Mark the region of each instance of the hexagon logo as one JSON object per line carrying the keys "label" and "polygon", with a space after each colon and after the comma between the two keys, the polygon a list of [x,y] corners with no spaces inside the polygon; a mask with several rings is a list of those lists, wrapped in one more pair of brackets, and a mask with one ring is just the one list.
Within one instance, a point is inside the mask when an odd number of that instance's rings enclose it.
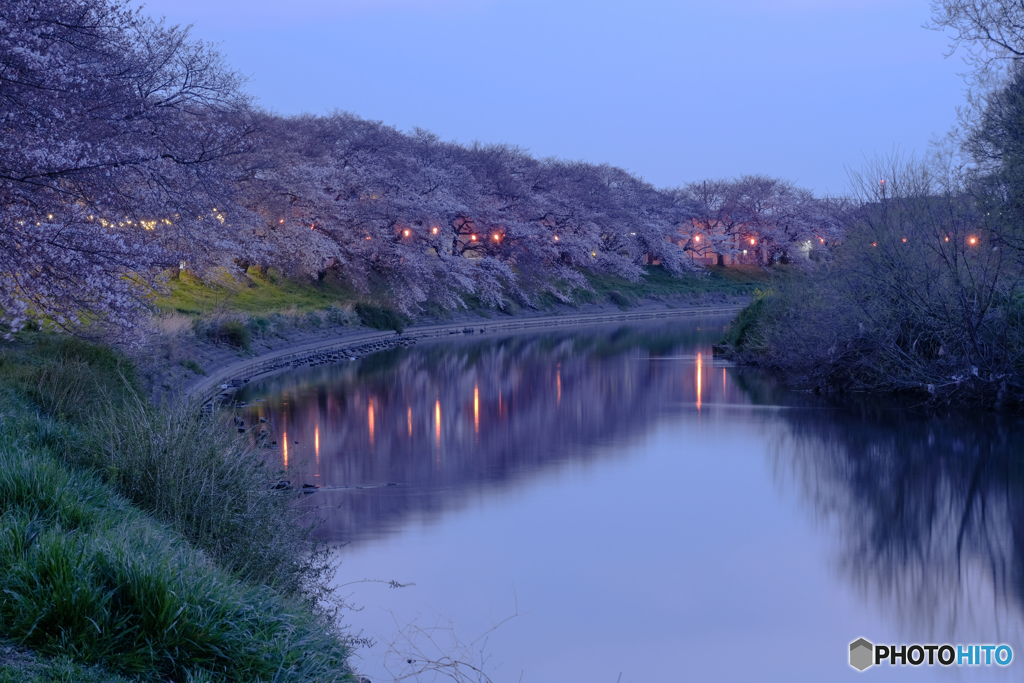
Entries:
{"label": "hexagon logo", "polygon": [[850,644],[850,648],[849,661],[850,665],[859,671],[863,671],[873,665],[873,651],[874,645],[862,637]]}

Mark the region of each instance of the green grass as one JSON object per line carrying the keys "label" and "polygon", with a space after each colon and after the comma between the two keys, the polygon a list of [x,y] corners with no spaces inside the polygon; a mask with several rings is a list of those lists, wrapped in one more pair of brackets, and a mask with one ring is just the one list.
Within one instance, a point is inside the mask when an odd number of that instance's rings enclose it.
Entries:
{"label": "green grass", "polygon": [[[352,316],[346,313],[355,307],[360,322],[376,329],[402,329],[410,321],[390,310],[382,284],[369,294],[357,292],[331,276],[320,282],[290,280],[273,271],[268,275],[251,268],[240,281],[223,272],[203,281],[186,272],[169,282],[169,294],[155,298],[155,305],[163,312],[177,312],[200,318],[237,314],[250,317],[246,324],[254,337],[271,333],[273,316],[284,314],[294,323],[313,328],[326,324],[352,324]],[[592,290],[578,289],[572,293],[575,303],[611,303],[625,310],[647,298],[684,303],[703,298],[750,297],[757,288],[764,288],[780,271],[778,265],[769,270],[753,266],[704,267],[700,273],[684,273],[676,277],[660,266],[645,267],[645,277],[636,283],[614,275],[584,273]],[[469,294],[466,298],[468,308],[486,318],[494,314],[515,315],[521,308],[511,299],[500,311],[481,305],[475,296]],[[221,335],[218,329],[210,329],[214,337],[238,348],[246,348],[239,334]],[[557,302],[552,295],[541,293],[535,299],[542,308],[549,308]],[[423,313],[428,316],[444,317],[449,313],[428,304]]]}
{"label": "green grass", "polygon": [[700,273],[675,276],[660,266],[645,267],[645,277],[636,283],[618,276],[601,274],[585,273],[593,292],[578,289],[572,296],[581,303],[598,303],[607,301],[623,308],[627,308],[645,298],[674,299],[709,295],[732,296],[751,296],[757,287],[762,287],[773,278],[773,273],[754,266],[707,267]]}
{"label": "green grass", "polygon": [[226,423],[183,406],[154,408],[137,399],[130,367],[118,353],[78,341],[36,334],[22,336],[16,345],[5,344],[0,355],[0,636],[43,657],[9,664],[0,654],[0,675],[12,680],[28,671],[43,682],[57,675],[55,666],[87,667],[100,664],[110,673],[150,680],[201,681],[350,681],[345,640],[313,605],[328,567],[318,561],[287,498],[265,485],[272,477]]}
{"label": "green grass", "polygon": [[133,683],[133,680],[109,672],[99,666],[84,666],[67,656],[59,656],[52,658],[40,657],[29,651],[17,647],[12,643],[5,643],[0,639],[0,683]]}
{"label": "green grass", "polygon": [[233,281],[225,272],[215,279],[204,281],[186,272],[181,273],[179,278],[168,283],[169,294],[157,297],[154,302],[158,309],[165,312],[175,311],[189,315],[224,312],[239,312],[255,315],[266,315],[272,311],[284,311],[294,309],[300,312],[323,310],[335,303],[349,303],[358,298],[358,293],[332,278],[326,278],[323,282],[295,281],[276,274],[262,275],[251,268],[247,275],[238,274],[243,278],[242,282]]}
{"label": "green grass", "polygon": [[355,311],[362,323],[368,327],[381,330],[393,330],[399,333],[403,332],[408,320],[396,311],[388,307],[377,306],[361,302],[355,305]]}
{"label": "green grass", "polygon": [[193,359],[186,359],[179,362],[179,364],[189,370],[198,375],[207,376],[208,373],[200,366],[198,362]]}

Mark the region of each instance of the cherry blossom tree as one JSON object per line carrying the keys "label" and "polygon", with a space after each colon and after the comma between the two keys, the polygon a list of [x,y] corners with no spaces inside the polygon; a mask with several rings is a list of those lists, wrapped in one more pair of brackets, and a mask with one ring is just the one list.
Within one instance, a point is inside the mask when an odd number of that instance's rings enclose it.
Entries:
{"label": "cherry blossom tree", "polygon": [[80,329],[91,321],[130,329],[159,269],[177,264],[198,249],[210,249],[233,238],[223,215],[233,191],[225,160],[244,151],[253,131],[239,77],[209,45],[189,38],[188,30],[149,19],[120,0],[6,0],[0,20],[0,307],[9,330],[17,331],[31,318],[48,319],[60,326]]}

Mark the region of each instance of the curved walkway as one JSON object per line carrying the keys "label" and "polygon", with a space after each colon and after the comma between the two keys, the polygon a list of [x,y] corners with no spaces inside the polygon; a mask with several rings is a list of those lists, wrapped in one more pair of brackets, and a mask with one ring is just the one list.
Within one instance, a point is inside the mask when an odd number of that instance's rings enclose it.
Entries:
{"label": "curved walkway", "polygon": [[414,344],[417,340],[441,338],[456,334],[485,334],[534,329],[579,326],[620,322],[735,313],[742,309],[741,305],[711,306],[588,314],[511,318],[499,321],[485,320],[437,325],[409,326],[401,336],[395,332],[366,331],[340,335],[331,339],[322,339],[241,360],[215,370],[208,376],[186,385],[182,390],[183,395],[204,405],[221,396],[226,398],[238,387],[255,377],[284,369],[335,362],[358,357],[377,351]]}

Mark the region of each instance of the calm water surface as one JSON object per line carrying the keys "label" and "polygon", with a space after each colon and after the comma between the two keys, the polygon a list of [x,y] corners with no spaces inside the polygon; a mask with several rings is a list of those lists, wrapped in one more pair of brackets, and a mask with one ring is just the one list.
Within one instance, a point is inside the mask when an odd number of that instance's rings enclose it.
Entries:
{"label": "calm water surface", "polygon": [[[281,375],[250,384],[241,396],[248,419],[267,418],[279,445],[269,456],[294,484],[311,483],[324,488],[305,500],[342,562],[338,583],[360,611],[346,612],[345,623],[375,644],[358,649],[357,667],[377,683],[410,672],[407,662],[457,655],[488,672],[493,680],[535,683],[693,681],[966,680],[1024,680],[1021,607],[1024,587],[1024,426],[994,415],[936,419],[866,404],[842,406],[782,389],[755,371],[723,366],[710,353],[728,319],[710,318],[653,324],[447,341]],[[860,636],[876,643],[1008,643],[1015,649],[1010,667],[874,667],[861,675],[846,664],[849,643]]]}

